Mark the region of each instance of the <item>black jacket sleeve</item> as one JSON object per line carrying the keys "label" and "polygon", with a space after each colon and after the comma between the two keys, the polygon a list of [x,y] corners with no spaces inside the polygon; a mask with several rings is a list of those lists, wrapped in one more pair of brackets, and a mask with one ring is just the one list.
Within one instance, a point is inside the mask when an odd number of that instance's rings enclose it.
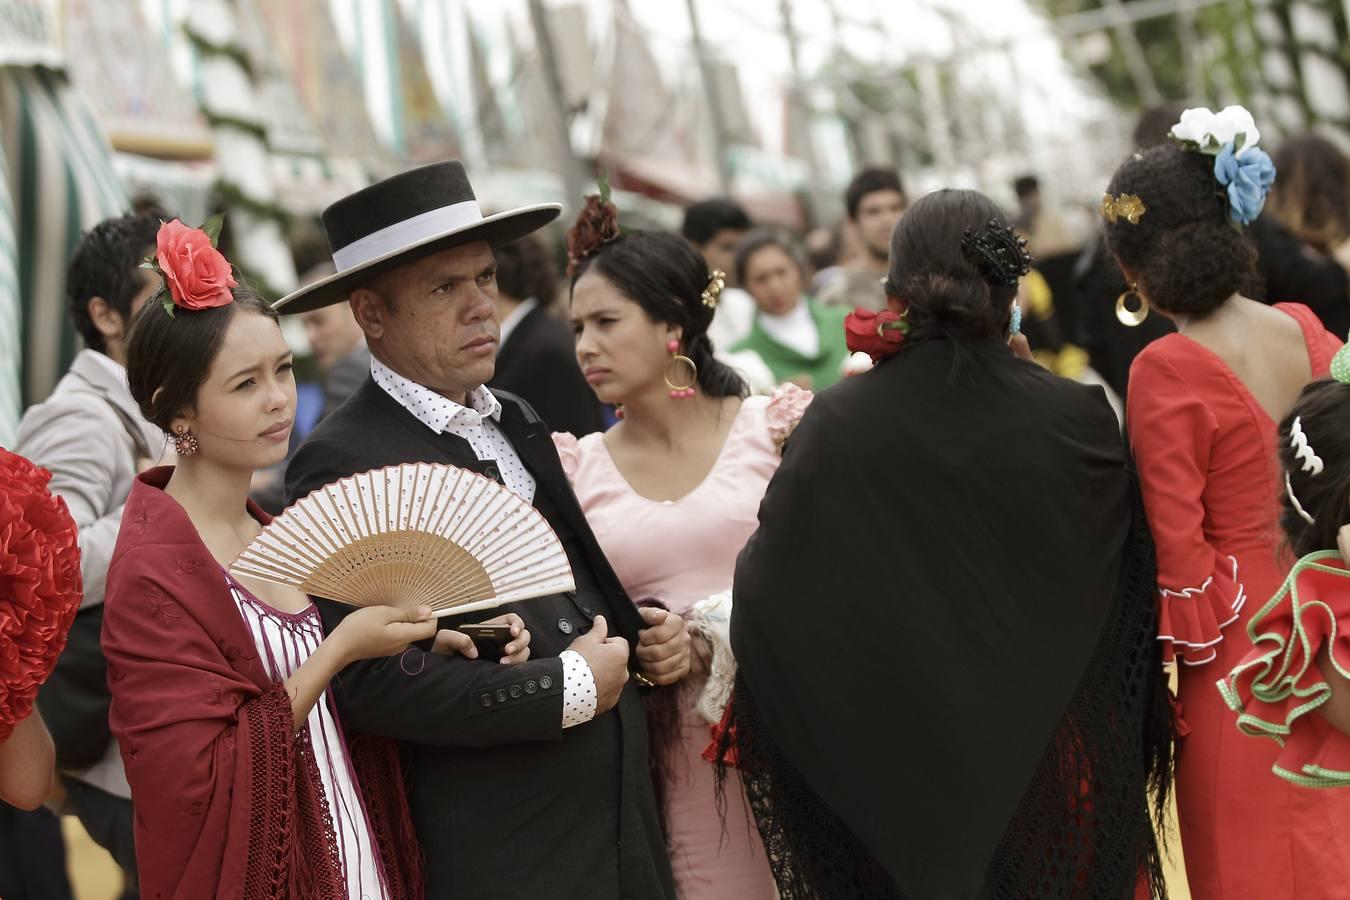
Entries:
{"label": "black jacket sleeve", "polygon": [[[399,740],[450,747],[483,747],[520,742],[562,738],[563,666],[558,658],[531,660],[518,666],[505,666],[494,660],[473,660],[412,648],[400,656],[359,661],[347,667],[333,683],[333,691],[346,723],[356,731]],[[287,469],[287,490],[292,502],[327,484],[371,466],[357,463],[339,442],[312,438],[301,447]],[[355,608],[316,597],[328,634]],[[454,625],[446,617],[441,620],[442,628]]]}

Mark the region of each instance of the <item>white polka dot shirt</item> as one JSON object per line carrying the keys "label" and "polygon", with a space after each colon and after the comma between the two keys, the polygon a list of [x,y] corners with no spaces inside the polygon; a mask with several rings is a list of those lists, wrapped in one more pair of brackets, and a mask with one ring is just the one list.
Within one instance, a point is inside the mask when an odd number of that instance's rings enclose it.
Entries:
{"label": "white polka dot shirt", "polygon": [[479,460],[496,462],[506,486],[527,501],[532,502],[536,486],[534,479],[507,438],[498,427],[502,408],[500,401],[483,385],[468,394],[468,407],[463,406],[395,372],[372,356],[371,373],[376,383],[417,419],[437,434],[449,433],[467,440]]}
{"label": "white polka dot shirt", "polygon": [[[498,427],[502,409],[500,401],[483,385],[468,394],[468,407],[459,404],[397,373],[372,356],[371,371],[374,381],[399,404],[435,433],[449,433],[467,440],[480,462],[490,460],[496,463],[507,487],[527,501],[532,503],[537,483],[507,438]],[[590,721],[594,717],[597,704],[597,691],[592,671],[582,656],[575,651],[565,650],[558,656],[564,667],[563,729]]]}

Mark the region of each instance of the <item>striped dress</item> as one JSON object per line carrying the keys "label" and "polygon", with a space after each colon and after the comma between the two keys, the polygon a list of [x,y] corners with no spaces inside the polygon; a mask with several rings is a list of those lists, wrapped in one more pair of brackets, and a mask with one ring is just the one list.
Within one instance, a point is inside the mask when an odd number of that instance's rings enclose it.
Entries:
{"label": "striped dress", "polygon": [[[362,900],[389,900],[378,855],[370,831],[363,802],[351,766],[347,747],[333,704],[330,690],[325,692],[309,713],[307,724],[330,815],[350,898]],[[284,613],[270,607],[255,597],[234,579],[227,577],[232,597],[256,645],[260,659],[272,679],[280,683],[288,679],[317,648],[324,637],[318,609],[312,604],[300,613]]]}

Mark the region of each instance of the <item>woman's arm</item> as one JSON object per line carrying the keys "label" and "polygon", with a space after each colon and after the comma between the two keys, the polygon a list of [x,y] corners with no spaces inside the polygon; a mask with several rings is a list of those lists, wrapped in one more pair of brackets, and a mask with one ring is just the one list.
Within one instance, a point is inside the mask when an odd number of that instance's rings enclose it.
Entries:
{"label": "woman's arm", "polygon": [[50,792],[53,784],[55,759],[52,740],[36,709],[27,718],[18,723],[9,738],[0,744],[0,800],[25,810],[33,810],[42,804]]}
{"label": "woman's arm", "polygon": [[1331,690],[1330,698],[1316,710],[1324,717],[1330,724],[1344,734],[1350,737],[1350,683],[1332,664],[1329,658],[1327,648],[1323,647],[1318,654],[1316,663],[1320,672]]}

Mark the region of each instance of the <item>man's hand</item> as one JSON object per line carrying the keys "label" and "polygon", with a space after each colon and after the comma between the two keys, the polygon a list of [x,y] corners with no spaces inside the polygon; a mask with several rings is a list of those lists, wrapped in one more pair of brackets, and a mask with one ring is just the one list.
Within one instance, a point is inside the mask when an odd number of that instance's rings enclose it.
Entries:
{"label": "man's hand", "polygon": [[690,671],[691,640],[684,621],[679,615],[659,608],[643,607],[638,610],[647,626],[640,633],[636,654],[642,674],[655,685],[670,685],[681,681]]}
{"label": "man's hand", "polygon": [[[505,624],[511,626],[511,640],[503,647],[503,654],[499,661],[502,664],[513,665],[525,662],[530,658],[530,649],[531,635],[520,616],[512,612],[487,620],[483,624]],[[442,629],[437,632],[433,645],[433,652],[449,655],[457,653],[469,659],[479,658],[477,648],[469,636],[460,631],[452,629]]]}
{"label": "man's hand", "polygon": [[627,664],[629,649],[628,643],[621,637],[608,638],[606,619],[602,616],[596,616],[590,631],[574,640],[569,648],[582,656],[590,667],[596,687],[597,696],[596,715],[612,709],[617,703],[629,676]]}

